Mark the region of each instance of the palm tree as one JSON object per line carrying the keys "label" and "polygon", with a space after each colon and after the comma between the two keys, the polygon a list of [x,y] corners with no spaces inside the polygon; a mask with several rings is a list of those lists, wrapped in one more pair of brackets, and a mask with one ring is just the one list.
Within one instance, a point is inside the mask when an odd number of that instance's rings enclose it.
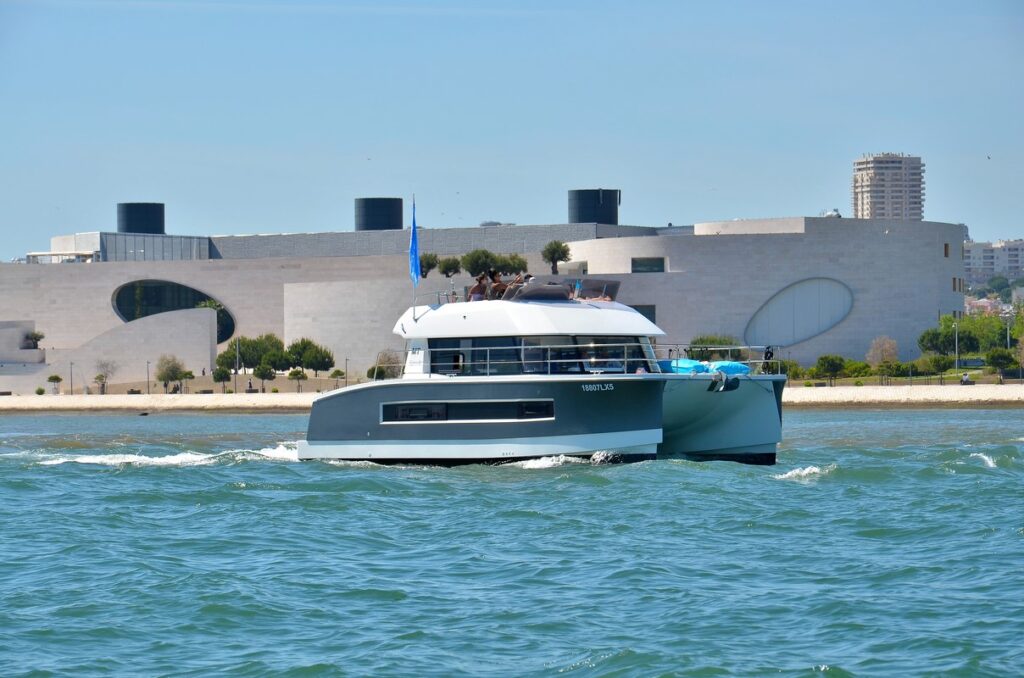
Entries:
{"label": "palm tree", "polygon": [[545,262],[551,264],[551,272],[554,276],[558,274],[558,263],[569,261],[571,257],[569,246],[565,243],[557,240],[552,240],[542,249],[542,257]]}

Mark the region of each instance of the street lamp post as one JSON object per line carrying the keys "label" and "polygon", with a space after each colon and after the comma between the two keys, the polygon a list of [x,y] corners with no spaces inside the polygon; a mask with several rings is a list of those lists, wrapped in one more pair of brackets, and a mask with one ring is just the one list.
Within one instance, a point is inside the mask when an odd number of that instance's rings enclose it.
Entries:
{"label": "street lamp post", "polygon": [[954,321],[953,326],[955,334],[955,372],[959,374],[959,360],[958,337],[958,324]]}
{"label": "street lamp post", "polygon": [[146,377],[147,395],[151,395],[150,384],[150,362],[148,359],[146,362]]}
{"label": "street lamp post", "polygon": [[349,359],[347,356],[344,360],[345,366],[345,385],[347,388],[348,384],[348,367]]}
{"label": "street lamp post", "polygon": [[239,357],[239,339],[240,338],[236,337],[236,355],[234,375],[234,391],[236,395],[238,392],[238,385]]}
{"label": "street lamp post", "polygon": [[74,395],[73,380],[73,362],[70,362],[69,368],[69,372],[70,380],[69,379],[70,394]]}

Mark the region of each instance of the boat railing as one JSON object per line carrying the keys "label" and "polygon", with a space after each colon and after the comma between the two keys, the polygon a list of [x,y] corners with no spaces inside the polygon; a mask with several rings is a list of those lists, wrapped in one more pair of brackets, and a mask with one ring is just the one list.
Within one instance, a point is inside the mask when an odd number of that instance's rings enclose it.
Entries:
{"label": "boat railing", "polygon": [[753,374],[783,374],[783,362],[773,356],[776,347],[768,345],[712,345],[700,343],[694,344],[683,344],[657,344],[654,348],[659,361],[686,359],[708,364],[721,361],[737,362],[747,365]]}
{"label": "boat railing", "polygon": [[[434,347],[424,359],[430,361],[423,369],[431,373],[452,376],[471,376],[533,374],[537,375],[584,374],[626,374],[669,371],[670,366],[665,364],[681,357],[708,363],[724,360],[747,364],[753,374],[781,374],[782,362],[773,358],[772,346],[714,346],[685,344],[607,343],[594,342],[547,344],[520,343],[485,347]],[[404,375],[410,351],[401,352],[386,350],[379,353],[370,373],[379,379],[396,378]]]}

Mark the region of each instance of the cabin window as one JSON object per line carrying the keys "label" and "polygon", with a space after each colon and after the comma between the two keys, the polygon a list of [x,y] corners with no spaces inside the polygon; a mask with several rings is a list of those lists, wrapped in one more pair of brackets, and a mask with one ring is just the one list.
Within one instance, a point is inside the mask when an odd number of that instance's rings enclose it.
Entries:
{"label": "cabin window", "polygon": [[430,339],[429,344],[432,373],[453,375],[463,373],[465,366],[465,356],[462,350],[460,339]]}
{"label": "cabin window", "polygon": [[634,373],[638,370],[652,371],[638,338],[625,336],[580,336],[576,337],[585,371],[593,373]]}
{"label": "cabin window", "polygon": [[429,340],[431,372],[436,374],[481,376],[489,375],[540,374],[635,373],[638,369],[654,371],[638,337],[620,336],[532,336],[523,338],[513,337],[500,337],[437,339]]}
{"label": "cabin window", "polygon": [[554,418],[554,404],[552,400],[538,400],[522,401],[512,400],[510,401],[466,401],[432,402],[388,403],[382,406],[381,423],[452,422],[494,421],[510,421],[544,419]]}
{"label": "cabin window", "polygon": [[523,372],[519,354],[521,340],[514,337],[488,337],[472,339],[472,349],[469,368],[470,373],[476,375],[496,375],[519,374]]}
{"label": "cabin window", "polygon": [[638,273],[665,272],[665,257],[637,257],[631,259],[631,273]]}
{"label": "cabin window", "polygon": [[393,403],[383,405],[382,422],[417,421],[443,421],[447,419],[447,405],[443,403]]}

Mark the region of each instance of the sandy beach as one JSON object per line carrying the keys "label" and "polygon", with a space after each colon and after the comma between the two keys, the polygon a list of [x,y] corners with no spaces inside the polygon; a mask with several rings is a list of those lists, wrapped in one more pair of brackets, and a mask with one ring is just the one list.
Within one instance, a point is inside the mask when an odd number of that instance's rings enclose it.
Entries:
{"label": "sandy beach", "polygon": [[[257,412],[308,412],[317,393],[299,393],[229,394],[76,395],[10,396],[0,397],[0,413],[51,412],[170,412],[174,411],[197,412],[212,411]],[[948,385],[892,386],[844,386],[817,388],[796,387],[786,389],[782,398],[786,408],[824,407],[1024,407],[1024,386],[1018,384],[996,385],[979,384],[971,386]]]}

